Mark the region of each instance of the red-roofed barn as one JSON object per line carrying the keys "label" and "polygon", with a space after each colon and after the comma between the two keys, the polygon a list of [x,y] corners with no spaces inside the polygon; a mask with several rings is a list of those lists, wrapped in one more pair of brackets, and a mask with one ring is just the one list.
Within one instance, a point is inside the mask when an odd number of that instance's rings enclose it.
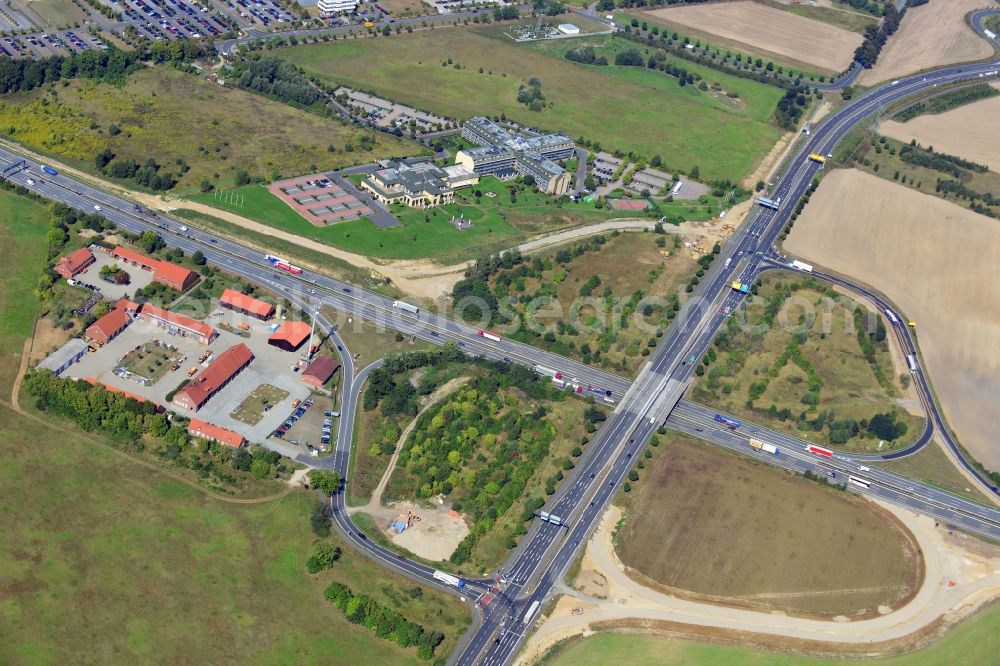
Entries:
{"label": "red-roofed barn", "polygon": [[180,407],[197,411],[213,396],[250,364],[254,357],[250,349],[243,343],[238,343],[225,351],[187,385],[176,394],[173,400],[174,404]]}
{"label": "red-roofed barn", "polygon": [[60,259],[54,270],[63,277],[68,279],[72,278],[83,271],[89,266],[95,262],[95,257],[89,248],[81,248]]}
{"label": "red-roofed barn", "polygon": [[243,446],[246,442],[246,438],[240,434],[214,425],[202,420],[196,418],[192,418],[188,426],[188,433],[193,436],[215,441],[237,448]]}
{"label": "red-roofed barn", "polygon": [[286,351],[296,351],[311,336],[311,329],[310,325],[300,321],[301,322],[289,322],[285,323],[270,336],[267,343]]}
{"label": "red-roofed barn", "polygon": [[88,340],[100,346],[107,344],[130,325],[133,319],[128,315],[124,307],[117,307],[98,319],[86,329],[85,335]]}
{"label": "red-roofed barn", "polygon": [[319,388],[328,382],[341,365],[331,357],[325,356],[318,356],[301,374],[301,380],[306,384],[314,387]]}
{"label": "red-roofed barn", "polygon": [[153,280],[180,291],[184,291],[197,281],[197,274],[190,270],[172,263],[152,258],[123,246],[117,246],[111,253],[114,258],[128,265],[135,266],[154,273]]}
{"label": "red-roofed barn", "polygon": [[250,315],[262,320],[270,319],[274,315],[275,309],[274,305],[230,289],[225,289],[219,300],[220,305],[229,309],[245,314]]}
{"label": "red-roofed barn", "polygon": [[191,337],[197,339],[203,344],[210,344],[218,335],[216,330],[205,324],[182,315],[176,314],[147,303],[141,306],[140,314],[159,326],[186,337]]}

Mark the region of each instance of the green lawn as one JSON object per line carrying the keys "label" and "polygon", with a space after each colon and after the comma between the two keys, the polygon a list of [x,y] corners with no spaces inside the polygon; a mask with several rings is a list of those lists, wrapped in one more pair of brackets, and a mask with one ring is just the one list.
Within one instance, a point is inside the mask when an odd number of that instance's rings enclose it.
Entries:
{"label": "green lawn", "polygon": [[656,636],[601,634],[578,641],[538,664],[548,666],[603,666],[607,664],[628,664],[632,666],[714,666],[721,664],[784,666],[830,666],[857,663],[875,664],[879,666],[936,666],[944,664],[994,664],[1000,644],[998,633],[1000,626],[1000,605],[995,604],[960,625],[928,648],[903,656],[885,659],[846,660],[842,659],[824,659]]}
{"label": "green lawn", "polygon": [[[615,217],[635,217],[634,211],[615,212],[606,208],[596,209],[593,204],[573,203],[558,204],[555,199],[544,194],[527,191],[518,192],[516,204],[511,203],[507,185],[489,176],[475,187],[456,192],[456,203],[432,209],[422,209],[394,206],[393,211],[403,226],[381,230],[365,218],[321,227],[314,226],[260,184],[249,185],[224,192],[192,196],[193,200],[239,214],[301,236],[312,238],[346,250],[373,257],[400,259],[431,257],[444,261],[466,259],[502,249],[527,238],[531,234],[583,224],[600,222]],[[703,219],[709,216],[703,209],[680,203],[664,204],[664,214],[680,214],[690,219]],[[453,216],[463,216],[473,221],[473,228],[460,231],[449,223]],[[497,194],[492,198],[485,196],[477,203],[473,194],[476,189]]]}
{"label": "green lawn", "polygon": [[[728,178],[737,181],[750,172],[781,134],[768,120],[782,94],[777,88],[742,80],[731,80],[716,72],[706,73],[706,80],[723,82],[723,88],[739,92],[746,105],[733,105],[727,98],[698,90],[697,86],[678,87],[676,79],[662,74],[621,68],[580,66],[550,52],[569,48],[569,40],[519,45],[502,36],[499,28],[425,31],[383,39],[341,40],[331,44],[305,45],[282,50],[279,55],[328,82],[356,86],[420,108],[462,119],[475,115],[504,116],[532,126],[598,141],[606,148],[631,151],[648,158],[660,153],[667,169],[689,169],[698,164],[704,179]],[[536,113],[516,101],[518,86],[532,76],[538,76],[548,106]],[[597,37],[571,40],[576,43],[620,44],[616,39]]]}

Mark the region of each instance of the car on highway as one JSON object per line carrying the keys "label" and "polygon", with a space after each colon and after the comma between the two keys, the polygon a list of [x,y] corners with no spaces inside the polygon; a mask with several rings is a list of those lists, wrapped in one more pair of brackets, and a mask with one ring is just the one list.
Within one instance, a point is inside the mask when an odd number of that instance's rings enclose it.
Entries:
{"label": "car on highway", "polygon": [[99,212],[102,211],[102,207],[100,205],[96,204],[93,205],[94,210]]}
{"label": "car on highway", "polygon": [[35,181],[32,179],[30,178],[26,180],[27,185],[29,186],[33,186],[35,185]]}

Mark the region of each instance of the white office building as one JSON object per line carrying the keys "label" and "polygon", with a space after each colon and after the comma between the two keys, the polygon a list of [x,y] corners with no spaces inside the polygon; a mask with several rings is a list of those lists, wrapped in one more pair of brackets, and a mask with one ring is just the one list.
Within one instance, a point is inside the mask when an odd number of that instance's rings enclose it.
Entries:
{"label": "white office building", "polygon": [[324,16],[328,16],[355,11],[357,4],[357,0],[319,0],[317,5],[320,11]]}

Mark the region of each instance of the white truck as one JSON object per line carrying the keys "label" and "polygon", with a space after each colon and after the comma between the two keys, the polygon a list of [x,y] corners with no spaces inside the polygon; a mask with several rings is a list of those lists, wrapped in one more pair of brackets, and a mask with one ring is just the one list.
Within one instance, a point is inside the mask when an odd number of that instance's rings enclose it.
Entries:
{"label": "white truck", "polygon": [[419,308],[413,305],[403,301],[395,300],[393,303],[393,307],[415,315],[419,312]]}

